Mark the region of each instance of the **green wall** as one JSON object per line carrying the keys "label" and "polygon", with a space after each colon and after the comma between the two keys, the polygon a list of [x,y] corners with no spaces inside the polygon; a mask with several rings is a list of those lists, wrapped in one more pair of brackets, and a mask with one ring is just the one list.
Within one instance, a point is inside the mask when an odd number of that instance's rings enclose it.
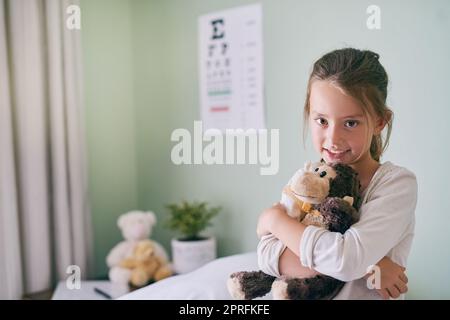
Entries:
{"label": "green wall", "polygon": [[266,128],[280,128],[280,170],[276,176],[259,176],[259,166],[245,165],[223,166],[192,165],[176,166],[171,163],[170,152],[173,145],[169,136],[175,128],[193,129],[193,121],[200,118],[198,87],[197,19],[199,15],[254,2],[250,1],[216,1],[198,0],[146,1],[142,0],[118,1],[82,0],[82,30],[84,50],[88,143],[90,170],[90,191],[95,233],[96,275],[101,276],[107,273],[104,258],[110,248],[121,239],[115,223],[118,215],[131,209],[154,210],[160,219],[153,236],[168,248],[172,233],[161,227],[166,217],[165,203],[183,200],[206,200],[224,208],[210,232],[217,236],[221,256],[255,249],[257,242],[255,231],[256,219],[261,210],[277,200],[283,185],[294,171],[306,160],[317,158],[308,144],[304,149],[301,140],[302,124],[301,119],[307,78],[313,61],[331,49],[347,46],[372,49],[380,54],[391,80],[388,103],[396,113],[390,147],[382,160],[388,160],[408,168],[416,173],[419,183],[419,199],[416,214],[416,234],[408,268],[410,283],[408,298],[450,298],[450,253],[445,244],[450,242],[448,229],[450,204],[446,184],[450,177],[444,165],[450,157],[446,139],[449,135],[448,84],[450,46],[447,32],[450,28],[450,3],[446,1],[378,1],[381,11],[381,30],[367,30],[366,25],[366,8],[373,3],[369,1],[263,1]]}
{"label": "green wall", "polygon": [[84,58],[85,100],[88,147],[89,183],[90,198],[93,221],[95,264],[95,276],[104,277],[107,273],[105,258],[109,249],[121,239],[116,224],[117,216],[129,210],[139,207],[138,200],[136,136],[136,124],[134,96],[134,85],[132,39],[132,20],[130,2],[119,0],[106,0],[102,1],[81,1],[82,23],[82,39]]}

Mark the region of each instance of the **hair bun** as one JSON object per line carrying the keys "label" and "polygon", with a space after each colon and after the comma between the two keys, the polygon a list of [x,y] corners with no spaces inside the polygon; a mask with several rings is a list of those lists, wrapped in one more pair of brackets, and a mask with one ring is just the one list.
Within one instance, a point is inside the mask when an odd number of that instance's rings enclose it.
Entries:
{"label": "hair bun", "polygon": [[364,56],[368,59],[372,59],[379,60],[380,55],[372,51],[368,50],[367,49],[364,53]]}

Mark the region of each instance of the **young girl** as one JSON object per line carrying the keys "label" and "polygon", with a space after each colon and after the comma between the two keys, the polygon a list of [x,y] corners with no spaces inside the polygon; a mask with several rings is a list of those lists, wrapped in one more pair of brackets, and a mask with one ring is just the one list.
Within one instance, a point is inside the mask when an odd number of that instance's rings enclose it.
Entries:
{"label": "young girl", "polygon": [[[335,299],[375,299],[402,298],[407,289],[408,280],[404,272],[414,233],[414,215],[417,198],[417,182],[414,174],[406,169],[389,162],[380,163],[380,158],[387,145],[392,126],[392,113],[386,105],[388,77],[375,52],[346,48],[328,53],[315,62],[308,84],[303,120],[310,125],[314,148],[326,163],[342,162],[349,165],[359,173],[363,201],[360,210],[360,220],[344,234],[329,231],[313,226],[306,226],[287,215],[283,206],[278,204],[264,211],[259,217],[257,232],[260,239],[258,246],[258,262],[261,270],[274,276],[308,277],[321,273],[348,282]],[[377,264],[382,285],[374,289],[369,288],[367,279],[372,266]],[[387,134],[384,142],[381,133],[387,127]]]}

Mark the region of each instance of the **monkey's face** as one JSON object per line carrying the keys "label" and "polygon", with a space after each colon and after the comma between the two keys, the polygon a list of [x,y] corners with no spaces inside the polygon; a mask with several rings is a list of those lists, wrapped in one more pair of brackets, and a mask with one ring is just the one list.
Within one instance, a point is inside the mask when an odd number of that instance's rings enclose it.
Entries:
{"label": "monkey's face", "polygon": [[307,163],[303,169],[299,170],[290,183],[290,187],[295,196],[302,201],[314,204],[319,204],[328,196],[330,189],[330,181],[336,177],[337,173],[332,167],[324,163]]}

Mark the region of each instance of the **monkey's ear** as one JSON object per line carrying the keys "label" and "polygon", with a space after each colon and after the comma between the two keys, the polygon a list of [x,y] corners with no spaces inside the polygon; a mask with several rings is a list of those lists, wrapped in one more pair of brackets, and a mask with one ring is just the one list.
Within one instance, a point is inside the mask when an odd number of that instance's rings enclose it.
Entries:
{"label": "monkey's ear", "polygon": [[311,161],[307,161],[304,165],[304,171],[307,172],[312,171],[312,163]]}
{"label": "monkey's ear", "polygon": [[352,205],[353,207],[354,199],[354,198],[350,196],[347,196],[343,197],[343,200],[349,203],[351,207]]}

